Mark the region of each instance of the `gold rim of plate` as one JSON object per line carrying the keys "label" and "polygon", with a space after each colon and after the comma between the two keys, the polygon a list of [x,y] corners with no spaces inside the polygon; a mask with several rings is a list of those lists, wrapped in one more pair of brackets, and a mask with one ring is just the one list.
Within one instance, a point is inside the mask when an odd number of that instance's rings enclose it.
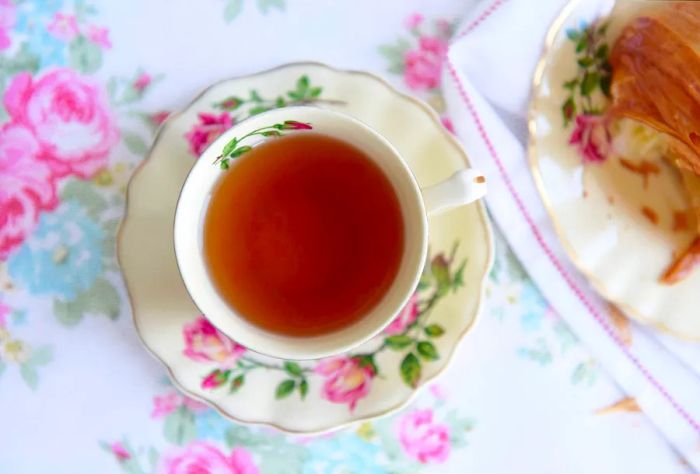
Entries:
{"label": "gold rim of plate", "polygon": [[[271,427],[283,433],[294,435],[316,435],[336,431],[358,423],[391,415],[410,404],[424,387],[432,382],[449,368],[459,347],[468,333],[473,329],[481,317],[488,275],[493,263],[495,255],[492,229],[483,202],[475,203],[478,208],[479,219],[487,237],[485,244],[488,253],[479,283],[480,287],[476,304],[475,315],[456,340],[442,367],[436,373],[422,381],[405,400],[383,411],[322,429],[311,431],[288,429],[275,422],[246,420],[230,414],[217,403],[192,392],[178,379],[170,365],[147,344],[136,316],[135,303],[131,294],[128,275],[122,272],[133,323],[141,344],[152,357],[157,360],[166,368],[168,376],[177,389],[189,397],[213,408],[222,416],[237,423],[251,425]],[[461,151],[465,165],[471,166],[467,156],[458,140],[443,127],[437,114],[430,106],[420,100],[399,91],[381,77],[364,71],[340,69],[319,62],[307,61],[287,63],[251,74],[229,77],[211,84],[203,89],[181,109],[171,113],[158,128],[152,144],[147,154],[134,170],[128,184],[125,202],[125,213],[120,223],[116,238],[117,258],[121,269],[122,264],[120,251],[125,225],[129,217],[128,212],[133,180],[149,161],[162,136],[164,130],[170,126],[174,120],[192,107],[211,89],[232,80],[239,80],[261,76],[291,67],[303,67],[324,68],[340,74],[357,75],[363,76],[378,82],[399,99],[411,102],[427,114],[438,127],[444,138],[449,141]]]}
{"label": "gold rim of plate", "polygon": [[537,133],[536,119],[540,113],[537,107],[536,94],[540,87],[557,39],[565,24],[583,0],[569,0],[549,28],[546,35],[542,53],[538,61],[532,82],[530,108],[528,114],[528,127],[529,137],[528,148],[529,166],[535,183],[560,242],[571,260],[577,268],[586,278],[598,293],[608,302],[615,305],[631,318],[645,325],[653,327],[664,333],[689,342],[700,342],[700,337],[692,337],[672,329],[662,322],[656,321],[649,317],[644,315],[635,308],[614,298],[603,282],[591,271],[582,264],[578,255],[565,236],[562,225],[555,211],[541,175],[536,145]]}

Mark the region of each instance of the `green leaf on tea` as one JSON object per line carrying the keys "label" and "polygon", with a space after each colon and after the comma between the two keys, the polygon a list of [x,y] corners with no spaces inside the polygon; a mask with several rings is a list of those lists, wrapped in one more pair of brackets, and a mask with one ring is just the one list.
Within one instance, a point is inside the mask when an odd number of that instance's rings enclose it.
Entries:
{"label": "green leaf on tea", "polygon": [[295,362],[289,361],[285,361],[284,364],[284,368],[286,372],[290,375],[294,377],[299,377],[303,375],[303,372],[299,364]]}
{"label": "green leaf on tea", "polygon": [[433,343],[428,341],[423,341],[418,343],[417,350],[421,357],[429,361],[433,361],[439,359],[439,355],[437,350]]}
{"label": "green leaf on tea", "polygon": [[444,328],[438,324],[432,324],[426,327],[425,327],[424,331],[427,336],[432,338],[436,338],[442,336],[445,332]]}
{"label": "green leaf on tea", "polygon": [[402,379],[406,384],[414,388],[417,386],[421,376],[421,364],[418,358],[410,351],[404,358],[401,363],[400,368]]}
{"label": "green leaf on tea", "polygon": [[400,350],[405,348],[411,345],[415,340],[409,336],[405,335],[395,335],[393,336],[387,337],[384,341],[387,346],[388,347],[395,350]]}
{"label": "green leaf on tea", "polygon": [[295,387],[296,383],[293,379],[289,379],[280,383],[277,387],[275,395],[275,399],[282,399],[288,397],[293,391]]}

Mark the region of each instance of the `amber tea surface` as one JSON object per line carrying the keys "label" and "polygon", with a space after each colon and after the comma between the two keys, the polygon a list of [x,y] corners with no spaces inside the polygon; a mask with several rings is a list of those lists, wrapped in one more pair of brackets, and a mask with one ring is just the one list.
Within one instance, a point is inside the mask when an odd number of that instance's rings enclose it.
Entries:
{"label": "amber tea surface", "polygon": [[404,248],[404,224],[398,199],[390,182],[381,169],[360,150],[347,142],[315,132],[300,132],[264,142],[231,163],[213,190],[204,225],[204,250],[210,276],[224,300],[247,321],[266,330],[290,336],[315,336],[342,329],[366,315],[386,294],[398,272]]}

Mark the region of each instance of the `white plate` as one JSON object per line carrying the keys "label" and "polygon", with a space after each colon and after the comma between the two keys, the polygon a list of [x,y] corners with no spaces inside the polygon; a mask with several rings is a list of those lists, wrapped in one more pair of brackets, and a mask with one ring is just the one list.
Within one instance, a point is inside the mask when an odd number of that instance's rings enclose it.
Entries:
{"label": "white plate", "polygon": [[[576,0],[569,3],[550,30],[544,55],[536,71],[530,115],[530,159],[535,180],[561,239],[573,261],[601,295],[620,307],[632,318],[688,339],[700,340],[700,271],[696,271],[684,281],[672,286],[661,284],[658,279],[671,262],[674,253],[683,250],[695,236],[692,220],[687,231],[673,231],[673,213],[688,208],[676,171],[667,166],[658,153],[646,150],[647,159],[659,167],[659,175],[650,176],[646,188],[641,176],[626,169],[617,158],[609,159],[602,164],[583,163],[581,153],[569,141],[575,127],[574,122],[565,127],[562,107],[570,93],[564,86],[565,82],[579,75],[580,67],[577,63],[576,31],[581,31],[582,25],[600,21],[610,23],[602,38],[611,48],[627,18],[608,18],[614,2],[610,0]],[[593,106],[604,108],[608,102],[599,87],[591,96]],[[643,148],[643,142],[628,133],[618,140],[627,141],[626,147]],[[644,215],[649,209],[658,217],[657,225]]]}
{"label": "white plate", "polygon": [[[430,219],[430,248],[435,274],[428,268],[424,287],[416,294],[421,315],[406,335],[424,342],[419,349],[415,342],[403,348],[406,339],[381,335],[342,359],[294,363],[266,358],[237,347],[201,318],[187,293],[177,269],[173,247],[173,216],[179,192],[193,161],[185,136],[200,121],[198,113],[223,113],[213,105],[231,96],[254,101],[281,98],[290,103],[296,93],[313,94],[316,105],[338,109],[362,120],[387,137],[406,158],[421,186],[436,183],[467,166],[466,156],[454,138],[444,130],[435,114],[423,103],[395,91],[385,81],[365,73],[336,70],[319,64],[304,63],[288,65],[255,75],[221,82],[207,89],[186,110],[166,120],[148,158],[134,176],[129,186],[127,212],[119,237],[119,256],[130,296],[136,327],[146,347],[166,366],[175,384],[190,396],[208,403],[225,415],[237,421],[270,425],[291,432],[319,432],[337,428],[351,422],[385,414],[404,406],[422,386],[444,370],[461,339],[473,325],[479,311],[485,279],[492,261],[491,231],[482,203],[461,207]],[[460,278],[464,283],[439,294],[430,310],[426,309],[438,286],[436,274],[446,283]],[[229,114],[243,117],[259,104],[244,103]],[[409,310],[402,315],[410,321],[413,314]],[[372,360],[365,356],[374,353]]]}

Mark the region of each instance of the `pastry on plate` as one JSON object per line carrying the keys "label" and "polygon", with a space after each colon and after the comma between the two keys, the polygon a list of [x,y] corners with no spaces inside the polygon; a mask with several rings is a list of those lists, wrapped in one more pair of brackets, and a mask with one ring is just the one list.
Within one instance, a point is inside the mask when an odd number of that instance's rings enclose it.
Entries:
{"label": "pastry on plate", "polygon": [[[610,58],[613,74],[611,90],[613,102],[608,114],[614,118],[625,118],[640,122],[662,134],[667,146],[669,161],[678,168],[688,195],[690,204],[700,223],[700,2],[661,2],[640,10],[625,26],[611,49]],[[686,250],[677,257],[662,277],[663,282],[671,284],[681,280],[700,264],[700,225],[697,230],[698,235]]]}

